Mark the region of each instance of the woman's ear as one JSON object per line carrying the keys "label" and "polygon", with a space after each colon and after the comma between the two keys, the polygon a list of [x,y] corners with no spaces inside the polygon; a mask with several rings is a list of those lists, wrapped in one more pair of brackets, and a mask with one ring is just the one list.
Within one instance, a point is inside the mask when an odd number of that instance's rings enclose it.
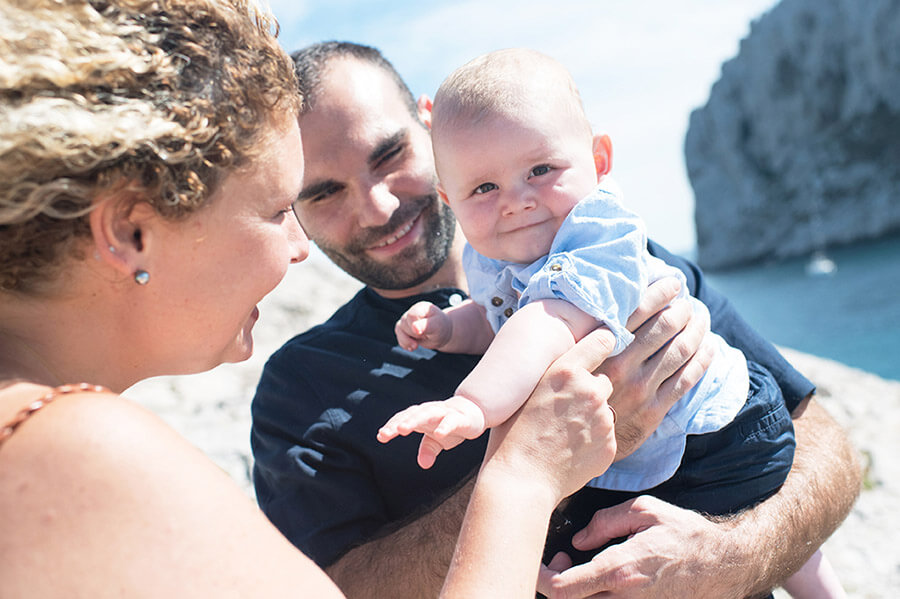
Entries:
{"label": "woman's ear", "polygon": [[612,157],[613,155],[611,141],[608,135],[594,135],[592,145],[594,162],[598,180],[610,172],[612,165]]}
{"label": "woman's ear", "polygon": [[144,227],[157,215],[150,205],[142,201],[134,191],[126,188],[113,191],[97,199],[95,206],[88,217],[93,239],[95,256],[122,274],[131,277],[137,270],[142,269],[145,253]]}
{"label": "woman's ear", "polygon": [[417,105],[417,110],[420,121],[430,130],[432,121],[431,116],[433,104],[431,99],[428,95],[424,94],[418,98]]}

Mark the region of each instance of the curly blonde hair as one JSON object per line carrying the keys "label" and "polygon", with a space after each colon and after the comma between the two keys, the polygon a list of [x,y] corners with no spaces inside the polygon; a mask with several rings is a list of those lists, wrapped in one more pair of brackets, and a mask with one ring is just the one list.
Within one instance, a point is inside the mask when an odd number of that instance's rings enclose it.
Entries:
{"label": "curly blonde hair", "polygon": [[263,127],[281,110],[298,111],[300,103],[292,62],[276,41],[277,23],[251,0],[0,0],[0,290],[34,293],[55,276],[66,255],[78,255],[78,239],[91,235],[86,216],[99,192],[127,183],[141,190],[142,197],[164,218],[179,219],[204,206],[227,172],[253,160],[261,145]]}

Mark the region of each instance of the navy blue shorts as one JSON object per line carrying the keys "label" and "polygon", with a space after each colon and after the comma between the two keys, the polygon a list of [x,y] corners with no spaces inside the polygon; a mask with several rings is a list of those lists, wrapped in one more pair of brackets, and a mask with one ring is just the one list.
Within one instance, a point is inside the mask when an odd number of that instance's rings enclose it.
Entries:
{"label": "navy blue shorts", "polygon": [[639,492],[614,491],[585,487],[570,498],[565,508],[553,515],[544,554],[545,564],[558,550],[567,552],[576,564],[589,561],[598,551],[579,552],[569,544],[573,534],[587,525],[597,509],[611,506],[640,495],[651,495],[678,506],[712,515],[734,513],[762,501],[777,491],[783,483],[791,467],[795,446],[791,416],[774,379],[763,367],[748,361],[750,388],[747,401],[731,423],[720,430],[705,434],[688,436],[682,463],[673,477],[654,488]]}

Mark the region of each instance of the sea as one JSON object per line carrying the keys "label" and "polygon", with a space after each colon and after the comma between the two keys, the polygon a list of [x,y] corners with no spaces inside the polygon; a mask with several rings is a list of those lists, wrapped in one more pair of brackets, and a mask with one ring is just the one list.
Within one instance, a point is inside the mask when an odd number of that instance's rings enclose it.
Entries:
{"label": "sea", "polygon": [[837,361],[900,382],[900,234],[876,240],[827,249],[817,255],[721,272],[706,272],[710,283],[729,298],[748,322],[765,337],[776,344]]}

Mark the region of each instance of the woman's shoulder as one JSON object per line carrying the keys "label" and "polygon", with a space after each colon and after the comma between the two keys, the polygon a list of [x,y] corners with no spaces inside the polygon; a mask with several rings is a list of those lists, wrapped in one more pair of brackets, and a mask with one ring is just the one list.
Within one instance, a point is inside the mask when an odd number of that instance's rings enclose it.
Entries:
{"label": "woman's shoulder", "polygon": [[[10,514],[21,513],[22,505],[41,506],[46,511],[78,518],[78,505],[67,504],[75,497],[80,505],[105,505],[109,496],[135,497],[159,485],[168,485],[176,478],[193,476],[212,465],[202,454],[152,412],[135,403],[109,391],[75,390],[58,395],[19,424],[0,448],[0,513]],[[4,427],[11,413],[19,414],[44,397],[50,389],[31,385],[18,385],[0,391],[0,404]],[[0,516],[4,526],[15,524]]]}
{"label": "woman's shoulder", "polygon": [[[109,478],[111,483],[131,484],[129,472],[144,478],[153,471],[151,461],[178,459],[187,454],[201,453],[150,410],[109,390],[87,386],[66,386],[56,389],[28,384],[17,384],[0,390],[0,429],[11,422],[18,425],[0,447],[0,469],[9,475],[23,469],[31,476],[38,472],[57,485],[79,485],[78,477],[88,475],[95,479]],[[9,481],[6,475],[0,482],[0,486]],[[31,411],[23,420],[21,414]]]}
{"label": "woman's shoulder", "polygon": [[[284,595],[307,579],[336,596],[335,588],[277,532],[229,476],[152,412],[113,393],[73,392],[54,400],[23,423],[0,449],[0,577],[11,596],[66,597],[74,587],[91,597],[115,596],[126,587],[136,596],[221,596],[224,588],[232,592],[231,596],[252,596],[258,586],[265,595]],[[48,389],[0,389],[0,408],[5,413],[26,406]],[[245,577],[246,568],[265,575]],[[53,577],[46,577],[47,564],[53,564]]]}
{"label": "woman's shoulder", "polygon": [[[37,446],[45,453],[55,453],[58,447],[70,450],[69,444],[81,445],[89,442],[96,451],[122,440],[122,433],[129,435],[142,430],[146,433],[161,432],[162,421],[146,409],[103,387],[85,384],[50,387],[24,382],[10,385],[0,390],[0,430],[4,430],[6,437],[0,451],[15,453]],[[7,445],[19,450],[7,449]],[[0,452],[0,461],[5,457]]]}
{"label": "woman's shoulder", "polygon": [[[9,509],[8,501],[53,501],[57,498],[76,491],[87,495],[102,487],[124,486],[141,482],[128,475],[144,470],[139,476],[147,476],[142,464],[152,456],[179,454],[190,450],[190,446],[149,410],[107,390],[65,388],[61,390],[27,384],[17,384],[0,391],[0,429],[6,428],[6,439],[0,446],[0,505]],[[97,482],[96,486],[84,485],[87,478]],[[10,488],[18,489],[16,497],[9,497]]]}

